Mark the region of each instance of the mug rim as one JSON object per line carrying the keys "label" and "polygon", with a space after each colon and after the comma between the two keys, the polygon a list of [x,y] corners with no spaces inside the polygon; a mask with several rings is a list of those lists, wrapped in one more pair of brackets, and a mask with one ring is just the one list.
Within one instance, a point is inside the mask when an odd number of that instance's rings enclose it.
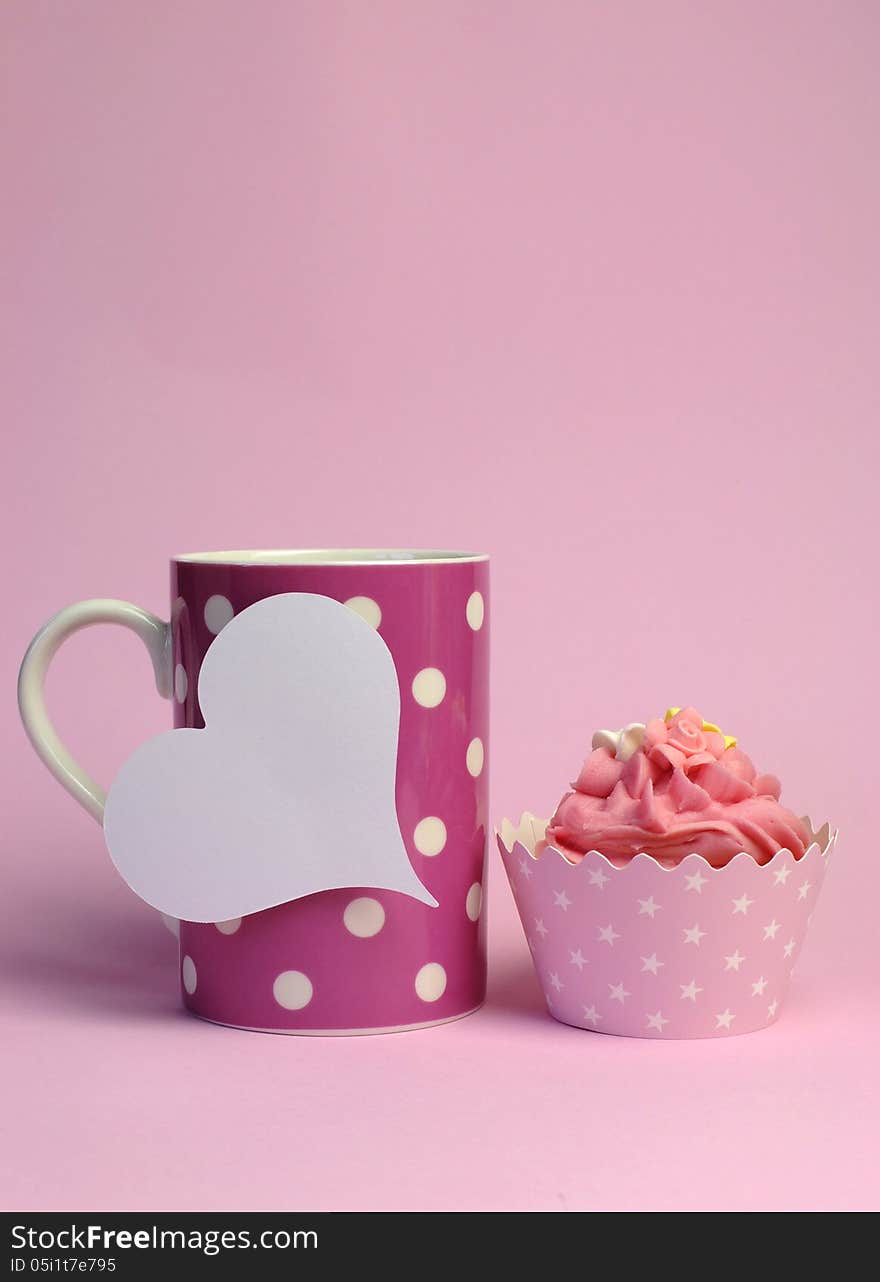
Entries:
{"label": "mug rim", "polygon": [[194,552],[173,555],[171,561],[177,564],[255,566],[271,567],[344,566],[375,566],[465,564],[489,561],[489,554],[446,550],[385,548],[303,548],[297,549],[244,549],[224,551]]}

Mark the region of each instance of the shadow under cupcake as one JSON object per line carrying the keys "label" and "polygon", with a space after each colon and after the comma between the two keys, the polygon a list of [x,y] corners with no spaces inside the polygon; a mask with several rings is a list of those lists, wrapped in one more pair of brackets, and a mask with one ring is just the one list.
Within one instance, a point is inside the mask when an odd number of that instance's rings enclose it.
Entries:
{"label": "shadow under cupcake", "polygon": [[568,1025],[619,1035],[670,1039],[725,1036],[759,1030],[778,1018],[837,837],[826,824],[817,831],[780,804],[778,779],[758,773],[736,742],[690,708],[668,710],[667,718],[594,735],[592,752],[549,824],[525,813],[516,827],[505,819],[496,837],[550,1014]]}

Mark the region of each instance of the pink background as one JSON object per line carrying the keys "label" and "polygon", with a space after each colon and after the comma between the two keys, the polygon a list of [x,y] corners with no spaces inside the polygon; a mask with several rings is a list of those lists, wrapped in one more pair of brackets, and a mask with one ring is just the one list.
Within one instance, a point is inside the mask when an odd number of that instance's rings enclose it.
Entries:
{"label": "pink background", "polygon": [[[870,820],[876,789],[876,337],[880,320],[880,188],[876,178],[878,9],[856,1],[459,3],[103,2],[63,4],[6,4],[1,15],[5,395],[4,735],[2,1165],[1,1204],[11,1208],[877,1207],[877,909],[880,881]],[[497,858],[490,893],[490,1003],[478,1016],[428,1033],[346,1041],[241,1035],[190,1020],[178,1008],[173,940],[113,874],[97,827],[48,779],[14,721],[13,678],[28,637],[56,607],[86,595],[118,595],[167,611],[167,555],[199,547],[328,544],[462,546],[493,553],[493,814],[550,810],[593,730],[693,701],[785,781],[784,797],[844,832],[784,1018],[775,1028],[739,1040],[660,1044],[601,1038],[547,1020]],[[72,640],[51,674],[50,706],[75,750],[105,780],[136,742],[169,724],[136,641],[108,629]]]}

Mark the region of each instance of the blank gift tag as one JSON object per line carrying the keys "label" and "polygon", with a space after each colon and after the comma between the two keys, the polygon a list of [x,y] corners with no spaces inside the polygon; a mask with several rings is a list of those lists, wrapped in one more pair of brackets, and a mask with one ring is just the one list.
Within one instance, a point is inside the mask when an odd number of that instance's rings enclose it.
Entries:
{"label": "blank gift tag", "polygon": [[433,907],[437,904],[411,868],[394,809],[400,698],[394,660],[380,635],[352,610],[325,596],[294,592],[263,599],[234,617],[212,643],[201,668],[198,691],[205,729],[173,729],[146,742],[124,763],[108,795],[103,826],[110,855],[122,877],[143,900],[170,916],[197,922],[225,921],[325,890],[349,887],[372,887],[399,891]]}

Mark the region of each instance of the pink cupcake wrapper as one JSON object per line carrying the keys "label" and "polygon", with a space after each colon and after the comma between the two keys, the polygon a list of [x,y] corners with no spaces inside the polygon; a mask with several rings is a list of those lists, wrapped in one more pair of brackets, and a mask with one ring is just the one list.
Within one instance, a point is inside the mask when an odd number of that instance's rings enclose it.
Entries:
{"label": "pink cupcake wrapper", "polygon": [[571,864],[559,850],[550,846],[536,859],[534,852],[547,824],[526,812],[517,827],[506,820],[495,834],[550,1014],[562,1022],[590,1030],[626,1036],[672,1039],[729,1036],[765,1028],[778,1018],[837,837],[826,824],[816,832],[806,819],[813,841],[799,860],[788,849],[779,851],[763,866],[743,851],[722,868],[713,868],[701,855],[691,854],[674,867],[665,867],[644,853],[617,868],[599,852],[590,851],[579,864]]}

